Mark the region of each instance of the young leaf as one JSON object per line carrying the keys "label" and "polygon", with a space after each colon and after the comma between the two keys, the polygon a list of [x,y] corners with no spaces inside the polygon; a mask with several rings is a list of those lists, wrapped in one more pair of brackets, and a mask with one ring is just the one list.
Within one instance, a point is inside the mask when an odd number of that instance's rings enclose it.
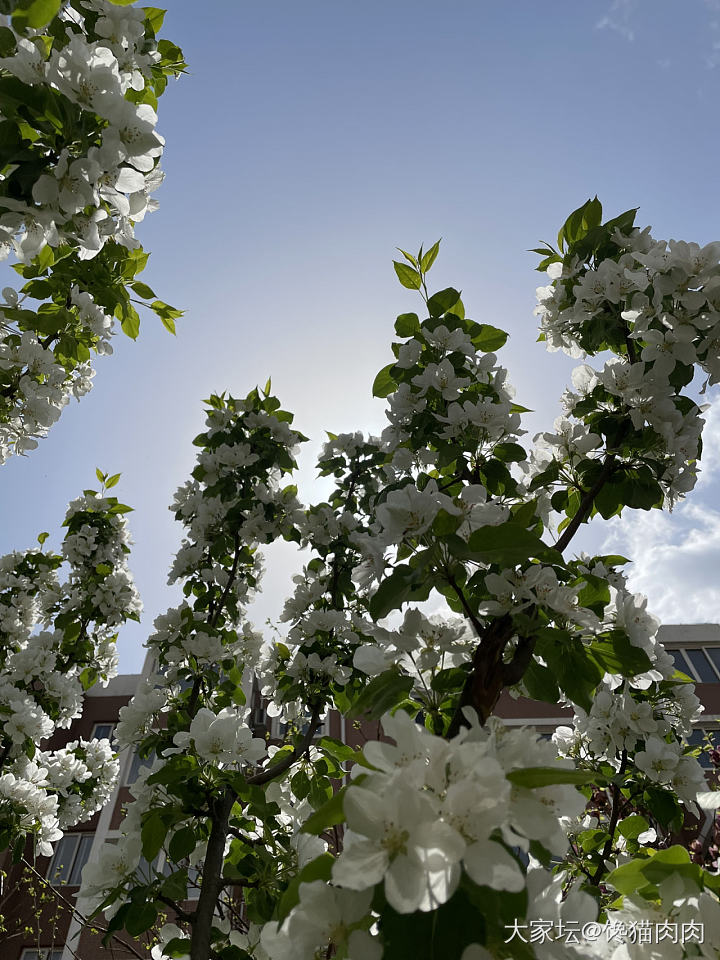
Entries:
{"label": "young leaf", "polygon": [[439,239],[422,257],[420,264],[420,268],[423,273],[425,273],[430,270],[438,254],[440,242],[442,242]]}
{"label": "young leaf", "polygon": [[393,362],[382,369],[377,375],[373,383],[372,394],[374,397],[385,398],[397,389],[397,383],[392,377],[390,372],[396,366]]}
{"label": "young leaf", "polygon": [[406,259],[416,268],[419,266],[418,261],[413,255],[398,247],[399,252],[401,252]]}
{"label": "young leaf", "polygon": [[393,261],[394,268],[400,282],[405,288],[418,290],[422,282],[420,274],[414,269],[400,262]]}
{"label": "young leaf", "polygon": [[599,784],[604,778],[594,770],[567,769],[560,767],[551,767],[547,766],[512,770],[506,774],[506,778],[515,785],[531,789],[556,784],[580,785],[591,784]]}

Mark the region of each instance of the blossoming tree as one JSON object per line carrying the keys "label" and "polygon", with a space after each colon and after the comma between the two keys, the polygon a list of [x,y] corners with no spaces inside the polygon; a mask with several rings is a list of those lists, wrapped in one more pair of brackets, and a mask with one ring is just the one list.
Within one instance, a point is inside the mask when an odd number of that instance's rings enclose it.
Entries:
{"label": "blossoming tree", "polygon": [[[596,198],[569,216],[554,247],[539,250],[550,283],[538,291],[542,337],[580,360],[610,353],[612,357],[578,367],[555,428],[523,442],[522,412],[497,356],[507,334],[470,318],[456,289],[428,293],[427,281],[439,244],[394,264],[400,283],[419,294],[422,311],[397,317],[392,360],[375,379],[374,394],[387,400],[388,426],[380,437],[331,433],[317,466],[334,484],[327,501],[304,508],[291,481],[296,447],[305,440],[267,385],[239,401],[226,394],[211,396],[195,469],[171,506],[186,532],[170,576],[183,584],[184,601],[157,620],[148,644],[155,666],[121,716],[116,742],[151,761],[135,786],[120,840],[84,869],[81,904],[109,919],[109,930],[140,936],[171,909],[154,957],[199,960],[267,960],[416,958],[715,957],[720,935],[720,878],[671,841],[686,812],[713,805],[694,751],[683,741],[699,712],[699,700],[656,638],[658,623],[627,587],[621,556],[571,556],[572,537],[592,517],[669,506],[696,483],[703,420],[690,386],[698,369],[714,384],[720,379],[720,247],[660,241],[634,226],[635,210],[605,222]],[[7,578],[8,616],[18,635],[10,654],[14,687],[26,693],[40,659],[59,662],[82,682],[112,628],[137,608],[125,571],[121,506],[102,490],[72,506],[65,556],[80,571],[61,589],[50,578],[61,559],[34,551],[17,560]],[[4,739],[18,769],[7,793],[15,835],[38,823],[39,844],[52,844],[58,824],[11,789],[22,778],[74,810],[101,802],[85,790],[92,761],[85,746],[68,747],[71,758],[29,758],[31,740],[60,706],[15,709]],[[262,546],[282,537],[312,551],[282,614],[282,639],[263,638],[247,621],[246,606],[261,584]],[[549,742],[500,722],[493,713],[503,689],[574,707],[575,719]],[[62,208],[52,228],[70,233],[78,263],[93,276],[107,243],[89,260],[95,240],[62,204],[89,203],[88,187],[64,183],[71,164],[33,193],[35,204]],[[92,17],[99,4],[77,2],[85,22],[123,49],[154,30],[155,14]],[[358,750],[318,732],[329,708],[352,720],[377,720],[385,733]],[[51,41],[14,39],[4,69],[43,71],[62,56]],[[245,692],[252,677],[287,735],[270,745],[252,732]],[[677,933],[651,943],[629,934],[654,921]],[[532,943],[519,934],[535,921],[546,926]],[[445,602],[447,613],[428,617],[424,602]],[[105,70],[107,45],[98,39],[95,60]],[[589,936],[602,923],[614,936]],[[693,935],[701,916],[706,936]]]}
{"label": "blossoming tree", "polygon": [[[717,299],[720,247],[661,242],[634,226],[635,210],[604,223],[595,199],[570,216],[554,249],[541,250],[551,283],[540,290],[538,312],[545,341],[578,357],[614,353],[602,367],[580,366],[564,399],[567,414],[527,447],[521,442],[521,413],[496,352],[507,339],[501,330],[469,319],[456,289],[429,294],[425,283],[439,246],[394,264],[401,283],[420,292],[424,312],[398,316],[392,362],[375,379],[374,394],[387,399],[389,425],[380,437],[331,433],[317,466],[335,484],[328,501],[303,509],[287,480],[301,436],[267,385],[241,400],[213,395],[192,479],[178,491],[172,509],[187,531],[171,573],[184,584],[185,601],[158,619],[148,643],[156,667],[121,717],[117,741],[153,760],[136,785],[121,841],[84,870],[84,903],[109,915],[111,928],[139,935],[170,906],[176,923],[164,926],[156,957],[272,958],[529,957],[668,955],[667,947],[622,942],[635,923],[659,919],[692,930],[700,909],[708,932],[720,924],[719,879],[670,840],[699,799],[709,804],[702,769],[685,741],[700,703],[656,638],[658,623],[627,588],[620,557],[566,556],[575,532],[593,516],[664,507],[693,488],[701,448],[702,412],[687,390],[696,367],[718,380]],[[260,583],[260,547],[281,536],[313,551],[284,609],[282,641],[262,642],[243,610]],[[492,713],[505,688],[575,708],[575,722],[546,743],[530,731],[506,728]],[[385,736],[357,751],[316,731],[328,708],[352,719],[380,719]],[[284,743],[269,746],[252,734],[242,685],[248,674],[258,678],[272,714],[289,730]],[[563,929],[613,924],[615,940],[562,939]],[[545,943],[507,935],[535,920],[551,923]],[[697,939],[673,945],[675,956],[716,955]],[[441,595],[449,615],[428,617],[419,604]],[[195,905],[187,906],[188,884],[200,887]]]}
{"label": "blossoming tree", "polygon": [[[135,279],[148,259],[134,236],[134,225],[156,206],[150,195],[163,178],[159,165],[164,139],[155,131],[157,101],[170,77],[184,69],[180,49],[155,36],[162,23],[162,10],[138,9],[103,1],[60,4],[60,0],[20,0],[2,6],[9,19],[0,29],[0,258],[16,255],[15,269],[25,281],[21,288],[5,287],[0,306],[0,460],[35,447],[73,395],[79,398],[91,388],[91,353],[110,354],[115,318],[129,336],[137,336],[139,321],[133,293],[155,311],[171,331],[179,311],[156,299],[150,287]],[[114,642],[118,627],[129,618],[138,619],[139,603],[126,563],[128,536],[123,514],[130,509],[105,493],[118,479],[100,474],[103,493],[88,491],[69,506],[62,555],[40,548],[0,557],[0,848],[11,846],[19,858],[28,835],[34,836],[37,852],[48,855],[64,827],[89,819],[110,797],[118,764],[107,741],[77,741],[58,751],[41,751],[41,743],[81,714],[84,690],[116,673]]]}

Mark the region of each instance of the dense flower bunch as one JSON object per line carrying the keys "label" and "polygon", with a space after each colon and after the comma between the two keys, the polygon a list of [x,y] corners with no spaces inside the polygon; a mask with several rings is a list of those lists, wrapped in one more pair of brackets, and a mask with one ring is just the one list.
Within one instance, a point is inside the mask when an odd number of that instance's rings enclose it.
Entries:
{"label": "dense flower bunch", "polygon": [[133,233],[136,224],[158,205],[151,195],[163,179],[159,164],[165,141],[156,130],[156,106],[169,77],[184,69],[180,49],[156,37],[164,13],[104,0],[73,0],[56,6],[56,16],[48,20],[48,5],[19,5],[0,32],[0,97],[3,107],[3,142],[0,151],[0,259],[16,254],[15,268],[27,282],[19,291],[6,286],[0,304],[0,461],[33,448],[59,416],[72,395],[78,398],[91,389],[91,353],[110,354],[116,318],[129,336],[137,336],[139,321],[128,287],[172,329],[179,312],[156,298],[150,287],[134,279],[148,261]]}
{"label": "dense flower bunch", "polygon": [[[541,841],[556,855],[564,854],[568,841],[557,820],[561,811],[581,813],[586,802],[574,787],[557,784],[533,790],[523,786],[522,775],[515,784],[507,775],[544,761],[569,770],[572,764],[557,765],[554,747],[523,730],[510,730],[497,720],[486,731],[476,725],[449,741],[432,735],[402,712],[382,718],[385,732],[395,744],[371,742],[363,750],[372,771],[355,778],[345,794],[343,808],[347,825],[343,849],[331,872],[346,910],[357,915],[343,924],[312,925],[312,913],[318,914],[318,884],[302,884],[299,904],[289,913],[285,925],[267,924],[261,942],[272,958],[309,957],[327,946],[329,929],[335,946],[341,946],[340,931],[350,935],[352,956],[381,957],[383,950],[367,930],[375,920],[370,915],[375,885],[384,883],[384,896],[391,908],[401,914],[433,911],[450,900],[462,883],[469,891],[486,884],[499,891],[517,892],[525,889],[525,878],[517,859],[506,849],[517,845],[527,850],[530,839]],[[338,891],[325,886],[324,899],[338,898]],[[363,933],[353,927],[364,916],[367,920]]]}
{"label": "dense flower bunch", "polygon": [[[0,714],[3,720],[0,747],[0,847],[17,844],[21,852],[26,836],[34,836],[38,853],[48,855],[65,827],[87,820],[108,801],[119,768],[108,740],[76,741],[59,750],[39,751],[38,745],[81,715],[84,693],[98,681],[106,684],[118,669],[114,644],[118,627],[128,619],[139,620],[140,604],[126,561],[129,540],[124,514],[129,509],[114,497],[88,490],[69,506],[61,556],[38,549],[8,555],[0,559]],[[118,478],[99,475],[109,488]],[[58,579],[65,565],[66,578]]]}
{"label": "dense flower bunch", "polygon": [[602,225],[600,204],[595,199],[568,221],[559,235],[560,252],[543,248],[550,285],[538,289],[540,326],[550,350],[562,349],[577,358],[610,349],[616,354],[600,371],[583,364],[573,375],[574,390],[564,395],[569,419],[561,419],[555,435],[545,435],[537,461],[546,480],[550,471],[569,479],[576,491],[595,483],[601,467],[592,450],[612,449],[621,465],[595,505],[603,516],[612,515],[616,492],[629,493],[626,504],[645,508],[693,489],[702,429],[701,407],[681,392],[699,368],[706,376],[706,386],[720,380],[720,327],[718,323],[720,245],[655,240],[648,229],[634,228],[634,210]]}

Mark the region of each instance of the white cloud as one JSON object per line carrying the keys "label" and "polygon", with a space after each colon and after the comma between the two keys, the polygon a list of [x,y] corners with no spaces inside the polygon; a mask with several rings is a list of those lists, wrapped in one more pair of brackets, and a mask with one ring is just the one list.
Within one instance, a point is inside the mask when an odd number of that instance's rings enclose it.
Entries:
{"label": "white cloud", "polygon": [[635,38],[634,31],[630,25],[632,16],[636,5],[636,0],[614,0],[607,14],[595,23],[595,30],[609,29],[617,33],[629,42],[633,42]]}
{"label": "white cloud", "polygon": [[647,595],[651,611],[667,623],[720,622],[720,510],[716,509],[720,502],[720,403],[716,402],[706,415],[702,471],[694,491],[670,513],[663,511],[628,511],[622,519],[613,520],[602,548],[604,552],[622,553],[633,561],[626,569],[629,574],[629,585],[635,591]]}

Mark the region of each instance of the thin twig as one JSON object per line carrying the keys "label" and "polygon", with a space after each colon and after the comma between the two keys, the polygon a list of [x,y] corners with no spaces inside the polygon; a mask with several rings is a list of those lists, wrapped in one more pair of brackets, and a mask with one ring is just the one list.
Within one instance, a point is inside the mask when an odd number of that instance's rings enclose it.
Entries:
{"label": "thin twig", "polygon": [[[108,928],[98,923],[94,920],[90,920],[79,911],[76,906],[66,898],[41,874],[36,869],[30,862],[23,858],[21,862],[46,886],[49,887],[55,897],[67,907],[75,918],[81,921],[84,926],[95,928],[99,931],[106,934],[109,932]],[[139,952],[130,944],[121,939],[116,933],[110,933],[110,937],[140,960],[147,960],[147,955]]]}

